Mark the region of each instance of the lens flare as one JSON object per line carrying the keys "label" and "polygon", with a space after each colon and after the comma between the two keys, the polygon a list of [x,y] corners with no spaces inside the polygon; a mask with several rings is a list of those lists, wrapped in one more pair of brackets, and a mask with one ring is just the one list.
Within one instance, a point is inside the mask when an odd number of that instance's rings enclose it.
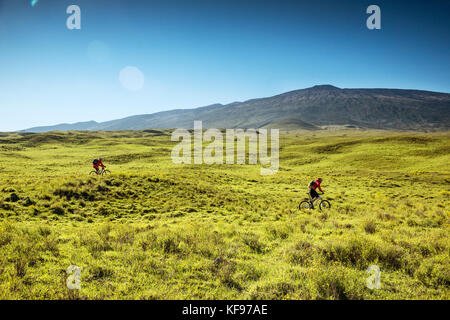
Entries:
{"label": "lens flare", "polygon": [[136,67],[132,66],[127,66],[120,71],[119,75],[119,79],[123,87],[131,91],[138,91],[142,89],[144,85],[145,81],[145,77],[143,73]]}
{"label": "lens flare", "polygon": [[32,0],[30,1],[31,3],[32,8],[33,7],[37,4],[38,0]]}

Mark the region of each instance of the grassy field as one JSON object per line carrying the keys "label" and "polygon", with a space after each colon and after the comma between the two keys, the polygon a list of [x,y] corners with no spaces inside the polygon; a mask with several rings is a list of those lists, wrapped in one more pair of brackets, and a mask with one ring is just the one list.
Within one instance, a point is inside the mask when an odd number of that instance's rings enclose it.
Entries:
{"label": "grassy field", "polygon": [[[169,157],[174,143],[170,141],[170,131],[149,130],[132,132],[83,132],[32,134],[1,134],[0,139],[0,299],[450,299],[450,205],[450,133],[413,133],[362,131],[333,131],[293,132],[280,135],[280,169],[277,175],[261,176],[259,165],[174,165]],[[325,196],[333,205],[330,211],[298,211],[297,204],[305,197],[309,180],[322,176]],[[81,290],[69,290],[66,285],[67,269],[71,264],[81,267]],[[89,177],[92,159],[102,156],[113,175],[106,177]],[[366,287],[369,265],[378,265],[381,271],[381,289],[375,291]]]}

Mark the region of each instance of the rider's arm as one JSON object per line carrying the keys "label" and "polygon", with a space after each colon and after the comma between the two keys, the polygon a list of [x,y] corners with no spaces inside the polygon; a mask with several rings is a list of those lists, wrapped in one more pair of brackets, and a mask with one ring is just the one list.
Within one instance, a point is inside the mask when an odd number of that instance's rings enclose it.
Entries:
{"label": "rider's arm", "polygon": [[319,191],[323,193],[323,189],[322,191],[321,187],[319,183],[318,187]]}

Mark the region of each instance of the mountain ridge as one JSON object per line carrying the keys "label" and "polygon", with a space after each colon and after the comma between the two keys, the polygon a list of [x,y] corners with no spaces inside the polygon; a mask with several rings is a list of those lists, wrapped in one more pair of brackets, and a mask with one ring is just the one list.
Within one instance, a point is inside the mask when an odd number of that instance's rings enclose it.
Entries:
{"label": "mountain ridge", "polygon": [[325,126],[348,126],[371,129],[432,130],[450,130],[450,94],[430,91],[411,89],[397,89],[381,88],[363,89],[341,88],[326,84],[303,89],[294,90],[269,97],[252,99],[241,102],[234,102],[224,105],[219,103],[193,109],[177,109],[148,114],[135,115],[120,119],[103,122],[89,121],[70,124],[59,124],[54,126],[36,127],[23,130],[25,132],[38,132],[79,130],[94,131],[132,130],[179,128],[192,128],[194,120],[202,120],[204,128],[253,128],[281,126],[280,129],[296,129],[315,130]]}

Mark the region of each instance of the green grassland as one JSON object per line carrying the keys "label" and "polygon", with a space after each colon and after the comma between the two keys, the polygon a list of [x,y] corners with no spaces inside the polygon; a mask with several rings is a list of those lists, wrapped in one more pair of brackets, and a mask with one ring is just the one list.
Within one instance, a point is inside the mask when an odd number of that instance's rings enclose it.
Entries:
{"label": "green grassland", "polygon": [[[450,133],[413,133],[370,131],[324,131],[283,133],[280,137],[280,171],[275,175],[261,176],[259,165],[174,165],[169,155],[175,143],[170,140],[171,130],[113,132],[56,132],[41,134],[0,134],[0,299],[450,299],[450,239],[449,235],[450,173]],[[306,196],[307,184],[316,176],[322,176],[325,196],[332,204],[332,209],[324,213],[317,210],[298,211],[297,204]],[[66,287],[67,269],[71,264],[81,267],[81,290],[70,290]],[[366,288],[367,267],[376,264],[381,270],[381,290]],[[92,159],[102,156],[113,175],[105,177],[90,177]]]}

